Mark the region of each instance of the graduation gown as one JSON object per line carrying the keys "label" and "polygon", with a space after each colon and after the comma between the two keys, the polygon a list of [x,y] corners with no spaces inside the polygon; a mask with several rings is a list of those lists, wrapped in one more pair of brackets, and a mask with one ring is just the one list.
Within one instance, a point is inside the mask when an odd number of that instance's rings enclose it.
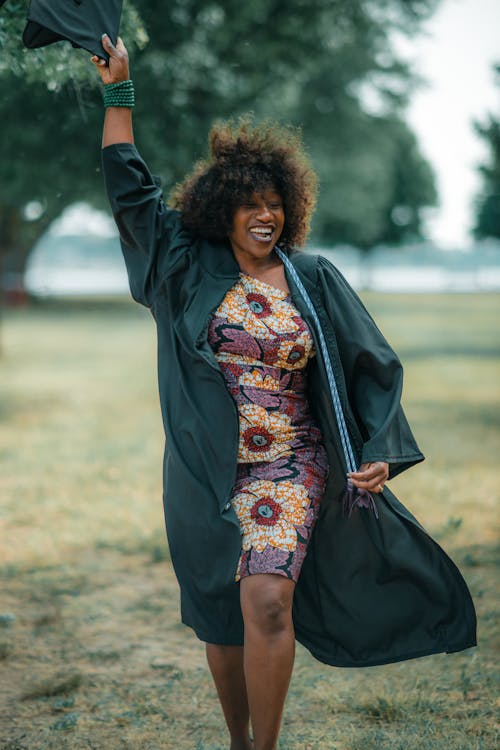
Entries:
{"label": "graduation gown", "polygon": [[[240,551],[240,529],[230,499],[236,473],[238,440],[238,414],[206,337],[210,316],[240,275],[229,242],[217,244],[194,238],[184,229],[177,212],[164,205],[160,181],[152,176],[133,144],[116,144],[103,149],[103,165],[108,197],[118,226],[133,298],[150,309],[157,325],[159,393],[166,440],[164,463],[164,510],[171,557],[180,586],[182,619],[203,641],[235,646],[243,644],[243,622],[234,575]],[[368,509],[359,509],[345,519],[338,497],[344,488],[346,468],[317,339],[317,357],[312,361],[308,381],[308,398],[322,429],[331,469],[319,516],[295,592],[293,613],[296,637],[319,661],[336,666],[371,666],[434,653],[456,651],[475,645],[475,612],[468,589],[457,567],[387,487],[376,497],[379,519]],[[352,443],[359,462],[388,461],[392,478],[423,459],[401,408],[402,370],[399,360],[352,289],[334,266],[321,257],[293,251],[289,256],[315,307],[324,331]],[[291,278],[287,278],[294,302],[316,338],[313,321]]]}
{"label": "graduation gown", "polygon": [[27,24],[23,33],[23,42],[27,48],[40,48],[61,41],[70,41],[73,46],[83,48],[104,59],[109,60],[109,56],[101,44],[102,33],[108,33],[114,45],[117,41],[122,9],[122,0],[30,0]]}

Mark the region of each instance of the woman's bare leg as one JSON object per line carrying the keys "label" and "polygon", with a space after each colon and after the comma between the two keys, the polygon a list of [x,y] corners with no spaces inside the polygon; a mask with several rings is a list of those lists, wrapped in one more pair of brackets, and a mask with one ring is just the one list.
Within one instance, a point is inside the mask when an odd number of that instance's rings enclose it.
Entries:
{"label": "woman's bare leg", "polygon": [[245,627],[244,660],[244,668],[255,750],[274,750],[277,742],[285,700],[293,667],[295,651],[295,639],[292,618],[292,605],[295,583],[289,579],[275,574],[258,574],[243,578],[240,583],[241,603]]}
{"label": "woman's bare leg", "polygon": [[216,687],[231,739],[230,750],[252,750],[252,745],[249,736],[249,712],[243,663],[243,646],[223,646],[206,643],[206,649],[207,659]]}

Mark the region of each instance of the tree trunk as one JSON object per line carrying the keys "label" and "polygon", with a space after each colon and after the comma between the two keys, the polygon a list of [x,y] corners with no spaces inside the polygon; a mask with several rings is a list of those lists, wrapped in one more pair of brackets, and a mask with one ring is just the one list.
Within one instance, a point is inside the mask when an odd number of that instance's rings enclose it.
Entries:
{"label": "tree trunk", "polygon": [[[29,223],[24,220],[20,209],[14,206],[0,205],[0,326],[1,324],[3,310],[6,306],[24,304],[25,296],[23,278],[27,260],[30,252],[34,244],[43,234],[54,217],[48,215],[48,211],[39,221]],[[0,355],[4,352],[0,332]]]}

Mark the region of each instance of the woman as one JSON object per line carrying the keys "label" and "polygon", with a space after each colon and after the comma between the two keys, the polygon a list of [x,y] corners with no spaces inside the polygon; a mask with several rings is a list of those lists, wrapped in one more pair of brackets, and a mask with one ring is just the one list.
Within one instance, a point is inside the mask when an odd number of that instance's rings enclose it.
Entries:
{"label": "woman", "polygon": [[[172,560],[180,584],[182,618],[206,644],[207,656],[231,737],[231,750],[270,750],[275,748],[292,667],[296,637],[322,662],[344,666],[367,666],[443,651],[455,651],[475,644],[475,616],[467,588],[454,564],[385,487],[386,480],[423,459],[400,408],[401,365],[348,284],[325,259],[295,252],[295,246],[305,241],[315,196],[315,179],[294,133],[273,127],[216,126],[211,133],[211,159],[199,165],[173,194],[174,210],[164,206],[159,181],[152,177],[133,144],[128,58],[121,39],[115,47],[103,37],[110,64],[93,57],[106,88],[103,160],[107,189],[120,234],[133,297],[150,308],[157,324],[160,396],[167,442],[164,466],[164,508]],[[360,508],[346,517],[338,500],[344,486],[346,468],[328,388],[324,357],[320,355],[317,325],[299,290],[303,283],[321,323],[359,469],[349,474],[351,484],[376,496],[372,510]]]}

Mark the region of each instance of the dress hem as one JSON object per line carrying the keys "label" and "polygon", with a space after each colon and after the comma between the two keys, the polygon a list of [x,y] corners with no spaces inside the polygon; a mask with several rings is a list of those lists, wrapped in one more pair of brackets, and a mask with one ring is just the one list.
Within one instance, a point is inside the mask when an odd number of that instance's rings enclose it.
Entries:
{"label": "dress hem", "polygon": [[[466,640],[463,644],[459,645],[443,644],[420,650],[388,657],[381,659],[371,659],[356,661],[350,661],[343,659],[339,659],[318,654],[313,652],[300,636],[301,635],[296,633],[295,640],[305,647],[315,659],[324,664],[329,666],[343,668],[357,668],[381,666],[390,664],[442,653],[449,654],[460,652],[477,646],[477,639]],[[244,639],[240,637],[216,636],[209,636],[196,629],[183,619],[183,624],[192,629],[199,640],[205,643],[223,646],[244,646]]]}

